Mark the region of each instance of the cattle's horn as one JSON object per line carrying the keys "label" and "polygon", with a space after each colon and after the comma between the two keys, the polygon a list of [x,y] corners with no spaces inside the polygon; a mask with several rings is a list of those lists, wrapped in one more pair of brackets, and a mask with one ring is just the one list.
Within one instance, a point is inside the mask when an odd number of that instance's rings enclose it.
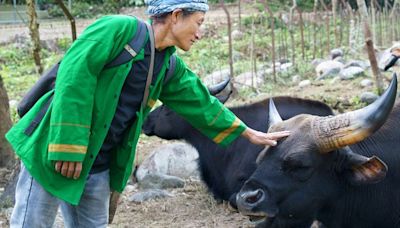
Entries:
{"label": "cattle's horn", "polygon": [[277,123],[282,122],[282,119],[278,111],[277,110],[272,98],[270,98],[269,103],[269,126],[270,126]]}
{"label": "cattle's horn", "polygon": [[216,85],[215,85],[208,87],[208,89],[211,95],[215,95],[221,92],[228,84],[230,80],[229,76],[228,78],[221,82]]}
{"label": "cattle's horn", "polygon": [[397,90],[397,78],[396,74],[393,74],[393,78],[388,88],[380,98],[379,98],[373,103],[361,109],[342,114],[332,117],[316,117],[312,122],[311,126],[314,137],[318,147],[321,153],[325,153],[342,147],[360,142],[381,127],[386,120],[394,104]]}

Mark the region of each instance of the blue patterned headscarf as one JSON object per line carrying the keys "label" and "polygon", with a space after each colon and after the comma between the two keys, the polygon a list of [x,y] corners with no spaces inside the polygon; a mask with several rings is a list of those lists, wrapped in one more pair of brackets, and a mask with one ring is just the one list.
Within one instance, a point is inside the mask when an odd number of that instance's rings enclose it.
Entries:
{"label": "blue patterned headscarf", "polygon": [[200,11],[204,12],[208,11],[209,7],[208,8],[207,0],[147,0],[146,3],[148,6],[147,12],[150,16],[162,14],[171,12],[175,10],[176,9],[184,9],[190,11]]}

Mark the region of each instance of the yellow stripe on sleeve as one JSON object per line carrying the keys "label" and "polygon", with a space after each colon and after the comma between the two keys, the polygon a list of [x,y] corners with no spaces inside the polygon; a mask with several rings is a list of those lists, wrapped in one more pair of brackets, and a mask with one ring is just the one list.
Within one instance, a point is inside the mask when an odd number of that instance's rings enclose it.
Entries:
{"label": "yellow stripe on sleeve", "polygon": [[49,152],[59,152],[76,153],[85,154],[87,150],[87,146],[76,145],[68,144],[49,144],[48,148]]}
{"label": "yellow stripe on sleeve", "polygon": [[214,142],[219,143],[220,143],[228,136],[240,126],[241,122],[237,117],[235,120],[229,128],[225,130],[220,133],[215,137],[213,139]]}

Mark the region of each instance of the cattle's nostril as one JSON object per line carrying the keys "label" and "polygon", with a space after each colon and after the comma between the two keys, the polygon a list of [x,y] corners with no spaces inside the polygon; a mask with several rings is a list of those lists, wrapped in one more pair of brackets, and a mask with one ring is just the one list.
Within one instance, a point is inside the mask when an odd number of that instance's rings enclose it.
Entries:
{"label": "cattle's nostril", "polygon": [[245,202],[249,204],[254,204],[260,201],[264,198],[264,193],[261,189],[257,189],[257,190],[249,192],[246,193],[244,197]]}

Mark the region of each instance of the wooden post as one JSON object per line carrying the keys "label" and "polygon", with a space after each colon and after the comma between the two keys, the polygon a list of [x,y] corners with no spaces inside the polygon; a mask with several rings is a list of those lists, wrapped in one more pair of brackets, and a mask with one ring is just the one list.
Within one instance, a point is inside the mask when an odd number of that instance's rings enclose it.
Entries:
{"label": "wooden post", "polygon": [[268,5],[267,0],[265,0],[264,3],[264,7],[267,12],[268,12],[271,22],[271,31],[272,49],[272,55],[273,73],[273,79],[275,83],[276,81],[276,71],[275,67],[276,59],[275,42],[275,28],[274,17],[273,13],[270,9]]}
{"label": "wooden post", "polygon": [[230,76],[231,79],[230,84],[231,82],[232,96],[234,96],[238,94],[238,93],[233,83],[234,81],[234,76],[233,61],[233,57],[232,48],[233,50],[232,43],[232,28],[230,14],[224,3],[224,0],[220,0],[220,3],[226,15],[227,19],[228,32],[229,52],[229,58]]}
{"label": "wooden post", "polygon": [[335,48],[338,48],[339,47],[338,36],[339,35],[337,29],[337,9],[338,1],[336,0],[332,0],[332,7],[333,21],[335,42]]}
{"label": "wooden post", "polygon": [[373,75],[375,78],[376,83],[379,96],[381,93],[382,95],[383,88],[383,84],[376,58],[374,48],[374,44],[373,44],[371,31],[369,27],[368,21],[368,17],[367,8],[364,0],[357,0],[358,7],[363,25],[363,29],[365,41],[370,62]]}
{"label": "wooden post", "polygon": [[314,0],[313,15],[313,59],[317,58],[316,57],[317,43],[317,33],[316,29],[317,25],[317,12],[316,12],[318,4],[318,0]]}
{"label": "wooden post", "polygon": [[293,13],[296,8],[297,10],[297,4],[296,0],[293,0],[293,4],[291,8],[290,7],[289,24],[289,33],[291,41],[292,50],[291,57],[293,66],[295,66],[295,46],[293,22]]}

